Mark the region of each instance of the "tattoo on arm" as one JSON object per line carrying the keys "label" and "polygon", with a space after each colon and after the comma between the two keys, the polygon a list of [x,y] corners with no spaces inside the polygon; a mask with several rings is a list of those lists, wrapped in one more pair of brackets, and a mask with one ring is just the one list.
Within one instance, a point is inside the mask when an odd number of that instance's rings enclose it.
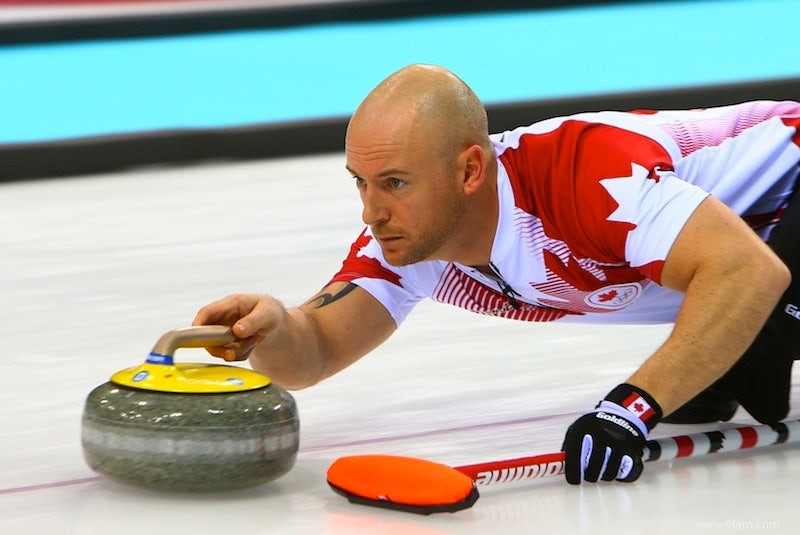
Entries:
{"label": "tattoo on arm", "polygon": [[321,308],[334,302],[340,299],[358,287],[358,286],[352,283],[348,283],[337,292],[333,294],[329,292],[321,293],[309,300],[308,303],[312,305],[316,308]]}

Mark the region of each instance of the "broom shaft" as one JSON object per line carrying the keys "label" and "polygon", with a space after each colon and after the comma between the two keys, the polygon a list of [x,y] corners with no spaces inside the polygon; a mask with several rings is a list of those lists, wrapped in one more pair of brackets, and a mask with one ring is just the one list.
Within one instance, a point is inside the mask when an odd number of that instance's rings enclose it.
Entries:
{"label": "broom shaft", "polygon": [[[800,421],[795,420],[774,425],[760,425],[742,426],[723,430],[676,436],[648,441],[643,456],[644,461],[666,460],[699,456],[725,451],[733,451],[779,444],[800,442]],[[541,478],[563,474],[565,456],[564,451],[546,454],[460,466],[454,469],[467,475],[479,485],[487,485],[506,482]]]}

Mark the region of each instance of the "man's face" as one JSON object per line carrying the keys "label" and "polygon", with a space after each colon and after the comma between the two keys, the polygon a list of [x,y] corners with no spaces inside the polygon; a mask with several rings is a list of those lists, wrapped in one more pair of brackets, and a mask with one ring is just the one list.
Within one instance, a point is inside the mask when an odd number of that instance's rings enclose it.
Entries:
{"label": "man's face", "polygon": [[465,211],[465,199],[458,185],[458,175],[454,164],[457,154],[448,154],[440,147],[435,146],[438,136],[409,127],[409,118],[381,116],[366,120],[362,117],[351,122],[346,141],[347,168],[354,175],[363,205],[362,218],[378,241],[387,262],[398,267],[428,259],[447,259],[449,239],[454,233]]}

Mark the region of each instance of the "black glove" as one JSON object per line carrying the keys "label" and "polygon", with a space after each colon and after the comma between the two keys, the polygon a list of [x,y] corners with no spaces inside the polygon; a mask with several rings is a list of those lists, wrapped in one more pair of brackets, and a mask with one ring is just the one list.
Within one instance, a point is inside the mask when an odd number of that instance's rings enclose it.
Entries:
{"label": "black glove", "polygon": [[597,406],[595,410],[582,416],[568,428],[562,447],[566,454],[565,473],[568,484],[579,484],[583,481],[591,482],[616,480],[629,482],[637,479],[643,470],[642,456],[648,433],[661,418],[662,412],[657,402],[646,392],[628,384],[622,384],[613,389]]}

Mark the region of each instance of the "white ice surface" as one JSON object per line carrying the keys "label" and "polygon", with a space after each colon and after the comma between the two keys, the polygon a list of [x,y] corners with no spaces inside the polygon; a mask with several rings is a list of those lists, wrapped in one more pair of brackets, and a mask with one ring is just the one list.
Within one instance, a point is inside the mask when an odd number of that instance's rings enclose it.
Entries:
{"label": "white ice surface", "polygon": [[[0,534],[157,534],[210,533],[452,535],[470,534],[595,533],[800,532],[797,514],[798,449],[791,445],[647,465],[639,482],[572,487],[559,478],[484,487],[474,507],[457,513],[423,516],[353,505],[331,491],[324,480],[327,466],[339,456],[358,453],[392,453],[416,456],[456,465],[558,451],[565,427],[637,366],[665,337],[670,326],[625,327],[527,324],[478,316],[432,303],[423,303],[388,343],[343,373],[311,389],[295,393],[301,417],[301,450],[293,471],[272,483],[245,491],[204,495],[170,494],[132,488],[99,477],[84,464],[80,442],[80,419],[86,394],[118,370],[141,362],[160,334],[189,324],[199,306],[236,291],[267,291],[291,305],[301,303],[329,279],[361,226],[359,200],[340,155],[138,171],[114,175],[0,184],[0,291],[4,314],[0,329],[5,353],[0,368]],[[661,426],[655,436],[704,431],[715,426]],[[180,350],[182,361],[213,361],[202,350]],[[741,412],[736,423],[753,423]]]}

